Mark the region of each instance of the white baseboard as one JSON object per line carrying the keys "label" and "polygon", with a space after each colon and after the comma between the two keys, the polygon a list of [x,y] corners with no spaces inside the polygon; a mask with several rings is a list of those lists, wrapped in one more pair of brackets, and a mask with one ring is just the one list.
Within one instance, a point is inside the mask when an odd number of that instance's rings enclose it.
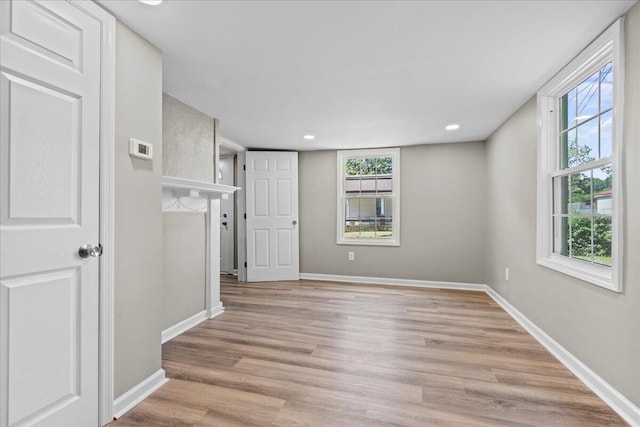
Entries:
{"label": "white baseboard", "polygon": [[625,420],[633,426],[640,426],[640,409],[576,357],[535,324],[490,287],[486,286],[486,293],[509,314],[531,335],[589,388]]}
{"label": "white baseboard", "polygon": [[633,403],[576,357],[530,320],[488,285],[450,282],[440,282],[400,279],[320,274],[301,273],[299,278],[311,280],[345,282],[418,287],[480,291],[484,291],[530,334],[547,349],[550,353],[627,422],[632,426],[640,427],[640,408]]}
{"label": "white baseboard", "polygon": [[441,282],[418,280],[385,278],[358,276],[332,275],[324,274],[300,273],[300,279],[327,281],[346,282],[372,284],[430,288],[481,291],[485,291],[486,285],[481,284],[450,282]]}
{"label": "white baseboard", "polygon": [[210,313],[208,317],[210,319],[215,317],[223,313],[224,311],[224,307],[221,301],[217,305],[211,308]]}
{"label": "white baseboard", "polygon": [[161,336],[161,340],[162,344],[163,344],[186,331],[197,325],[208,318],[205,309],[204,311],[199,312],[188,318],[183,320],[172,326],[162,331]]}
{"label": "white baseboard", "polygon": [[165,372],[162,368],[158,370],[138,384],[113,401],[113,415],[116,419],[121,417],[139,403],[146,398],[163,385],[170,380],[165,378]]}

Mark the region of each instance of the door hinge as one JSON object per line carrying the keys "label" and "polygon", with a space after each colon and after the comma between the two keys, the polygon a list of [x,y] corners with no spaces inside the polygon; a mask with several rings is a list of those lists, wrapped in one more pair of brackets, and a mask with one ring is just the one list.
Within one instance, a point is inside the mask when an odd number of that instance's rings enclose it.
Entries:
{"label": "door hinge", "polygon": [[246,165],[243,165],[243,170],[246,171]]}
{"label": "door hinge", "polygon": [[244,219],[247,219],[247,216],[245,212],[244,215]]}
{"label": "door hinge", "polygon": [[247,267],[247,263],[245,260],[244,265],[245,269]]}

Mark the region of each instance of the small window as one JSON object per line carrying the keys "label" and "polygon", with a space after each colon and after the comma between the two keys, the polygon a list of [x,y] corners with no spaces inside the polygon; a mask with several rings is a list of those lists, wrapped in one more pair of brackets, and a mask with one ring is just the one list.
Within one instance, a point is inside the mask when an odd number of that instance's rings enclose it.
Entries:
{"label": "small window", "polygon": [[399,148],[394,149],[381,149],[338,151],[337,155],[338,167],[338,216],[337,244],[343,244],[382,245],[399,246],[399,209],[400,205],[399,182]]}
{"label": "small window", "polygon": [[623,61],[622,36],[623,22],[621,18],[538,92],[538,113],[540,125],[538,171],[538,223],[537,260],[540,264],[614,291],[621,290],[622,214],[620,156],[622,120]]}

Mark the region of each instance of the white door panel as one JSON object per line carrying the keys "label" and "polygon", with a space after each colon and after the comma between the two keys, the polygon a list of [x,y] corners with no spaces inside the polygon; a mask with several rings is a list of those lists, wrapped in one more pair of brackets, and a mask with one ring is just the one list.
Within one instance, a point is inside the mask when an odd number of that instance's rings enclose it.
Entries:
{"label": "white door panel", "polygon": [[299,279],[299,259],[298,208],[297,153],[287,152],[246,152],[247,240],[247,281],[294,280]]}
{"label": "white door panel", "polygon": [[82,244],[99,244],[99,168],[101,23],[68,2],[1,1],[0,9],[0,187],[0,425],[86,426],[98,424],[98,259],[80,258],[77,251]]}

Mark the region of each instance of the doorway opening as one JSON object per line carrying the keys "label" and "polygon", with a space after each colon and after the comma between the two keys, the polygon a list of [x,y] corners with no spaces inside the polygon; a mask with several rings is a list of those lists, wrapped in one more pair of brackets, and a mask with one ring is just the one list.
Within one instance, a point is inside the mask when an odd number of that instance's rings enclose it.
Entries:
{"label": "doorway opening", "polygon": [[[238,252],[238,248],[243,245],[238,245],[238,201],[243,195],[236,192],[227,199],[220,200],[220,270],[221,274],[238,275],[238,265],[239,261]],[[220,138],[219,147],[218,178],[217,183],[232,186],[238,186],[239,179],[238,174],[238,154],[244,151],[245,148],[223,138]]]}

